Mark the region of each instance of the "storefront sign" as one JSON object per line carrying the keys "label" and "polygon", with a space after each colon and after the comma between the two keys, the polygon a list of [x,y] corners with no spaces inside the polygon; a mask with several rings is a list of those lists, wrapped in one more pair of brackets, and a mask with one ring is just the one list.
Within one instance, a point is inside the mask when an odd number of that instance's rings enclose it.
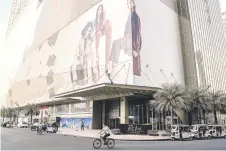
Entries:
{"label": "storefront sign", "polygon": [[119,127],[121,131],[122,134],[138,134],[136,135],[143,134],[147,134],[147,131],[151,129],[151,125],[144,125],[128,124],[120,124]]}

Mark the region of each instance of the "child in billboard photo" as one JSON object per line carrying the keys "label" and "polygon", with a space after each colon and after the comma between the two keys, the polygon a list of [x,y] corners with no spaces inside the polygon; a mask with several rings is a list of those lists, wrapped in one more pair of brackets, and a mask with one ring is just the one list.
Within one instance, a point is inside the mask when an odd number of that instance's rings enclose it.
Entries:
{"label": "child in billboard photo", "polygon": [[106,40],[105,45],[105,70],[108,75],[109,73],[109,59],[111,47],[112,33],[112,25],[110,21],[108,19],[105,12],[104,7],[103,5],[99,5],[96,12],[95,26],[96,30],[96,52],[97,58],[98,74],[98,76],[100,71],[99,68],[99,63],[100,59],[99,57],[101,53],[99,49],[100,42],[100,38],[104,36],[105,36]]}
{"label": "child in billboard photo", "polygon": [[124,49],[124,53],[128,55],[129,56],[133,56],[133,74],[139,76],[141,75],[141,71],[140,54],[142,40],[141,37],[141,29],[140,18],[136,11],[136,6],[134,0],[127,0],[127,4],[130,11],[130,12],[125,28],[124,37],[113,41],[112,46],[110,57],[110,61],[111,61],[115,64],[117,64],[119,60],[120,56],[120,53],[121,49]]}

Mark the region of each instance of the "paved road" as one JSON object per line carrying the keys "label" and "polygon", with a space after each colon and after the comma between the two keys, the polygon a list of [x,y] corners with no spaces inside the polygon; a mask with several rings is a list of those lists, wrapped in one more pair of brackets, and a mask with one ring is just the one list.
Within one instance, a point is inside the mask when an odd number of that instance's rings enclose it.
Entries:
{"label": "paved road", "polygon": [[[53,134],[48,134],[46,133],[42,135],[37,135],[35,131],[31,131],[28,129],[23,129],[15,128],[11,129],[5,128],[1,128],[1,150],[12,150],[16,149],[23,150],[62,150],[93,150],[92,144],[94,139],[84,138],[78,138],[70,136],[66,136]],[[116,141],[116,145],[114,149],[119,150],[180,150],[184,149],[191,150],[226,150],[226,139],[214,139],[212,140],[207,140],[185,141],[173,141],[175,142],[169,141],[130,141],[132,142],[126,141]],[[105,145],[102,149],[107,149]]]}

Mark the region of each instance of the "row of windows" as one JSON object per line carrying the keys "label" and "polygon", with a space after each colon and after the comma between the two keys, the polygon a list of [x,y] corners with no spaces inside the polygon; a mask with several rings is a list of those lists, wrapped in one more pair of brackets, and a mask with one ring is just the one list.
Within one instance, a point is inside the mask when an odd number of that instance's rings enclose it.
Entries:
{"label": "row of windows", "polygon": [[14,0],[13,3],[11,11],[11,15],[8,26],[7,33],[8,34],[18,19],[18,18],[20,15],[28,5],[31,1],[32,0]]}
{"label": "row of windows", "polygon": [[92,105],[93,105],[92,101],[84,101],[75,103],[70,104],[58,105],[55,106],[55,112],[54,110],[54,106],[52,106],[48,107],[48,113],[51,114],[56,114],[69,113],[73,113],[88,112],[92,112]]}
{"label": "row of windows", "polygon": [[[209,9],[207,12],[205,8],[207,4],[206,5],[207,0],[202,2],[193,0],[191,4],[192,8],[193,8],[190,13],[192,14],[192,28],[194,40],[194,44],[196,52],[201,54],[203,59],[196,62],[198,63],[199,69],[200,82],[209,85],[211,85],[212,88],[217,89],[224,90],[226,85],[223,81],[225,76],[225,72],[221,69],[225,69],[225,63],[224,59],[226,55],[225,52],[225,43],[222,32],[222,28],[220,10],[218,2],[212,0],[212,1],[209,0],[208,5]],[[206,18],[211,14],[212,23],[210,25],[209,22],[205,20],[207,19]]]}

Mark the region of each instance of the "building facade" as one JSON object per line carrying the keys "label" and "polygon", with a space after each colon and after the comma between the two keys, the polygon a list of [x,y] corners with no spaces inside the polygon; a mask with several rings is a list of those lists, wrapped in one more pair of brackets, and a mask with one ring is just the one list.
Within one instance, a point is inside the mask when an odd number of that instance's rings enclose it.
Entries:
{"label": "building facade", "polygon": [[197,74],[198,80],[198,84],[206,86],[211,85],[210,89],[213,91],[220,90],[226,91],[226,81],[223,79],[226,75],[226,63],[225,59],[226,55],[226,43],[224,38],[224,34],[222,31],[223,28],[222,23],[220,5],[219,1],[213,0],[200,0],[198,5],[196,0],[188,0],[189,13],[190,15],[192,33],[194,46],[194,50],[196,58]]}
{"label": "building facade", "polygon": [[226,36],[226,11],[222,13],[222,17],[224,30],[225,38]]}
{"label": "building facade", "polygon": [[[150,124],[152,129],[166,128],[168,119],[162,119],[150,104],[154,93],[160,88],[163,83],[178,83],[196,87],[200,85],[210,85],[214,89],[225,89],[226,84],[218,81],[224,77],[226,73],[221,73],[225,66],[225,60],[221,57],[226,56],[223,50],[225,43],[215,39],[223,36],[218,32],[218,2],[208,3],[202,2],[200,12],[196,10],[193,0],[117,0],[91,0],[87,1],[81,0],[39,0],[30,2],[21,14],[18,20],[7,36],[8,49],[14,49],[21,52],[21,62],[15,74],[15,78],[8,95],[8,102],[9,106],[15,106],[15,102],[23,106],[29,103],[39,104],[43,110],[43,117],[58,117],[62,127],[77,127],[83,119],[87,128],[101,128],[101,123],[108,122],[111,128],[118,128],[120,124]],[[186,123],[186,118],[182,112],[175,111],[175,123]],[[215,16],[209,19],[205,10],[210,5],[210,12]],[[210,66],[213,61],[211,55],[221,62]],[[212,41],[212,44],[206,44],[203,40]],[[165,116],[170,118],[170,113],[165,112]],[[200,18],[202,22],[197,22],[196,17]],[[200,27],[200,33],[196,30]]]}

